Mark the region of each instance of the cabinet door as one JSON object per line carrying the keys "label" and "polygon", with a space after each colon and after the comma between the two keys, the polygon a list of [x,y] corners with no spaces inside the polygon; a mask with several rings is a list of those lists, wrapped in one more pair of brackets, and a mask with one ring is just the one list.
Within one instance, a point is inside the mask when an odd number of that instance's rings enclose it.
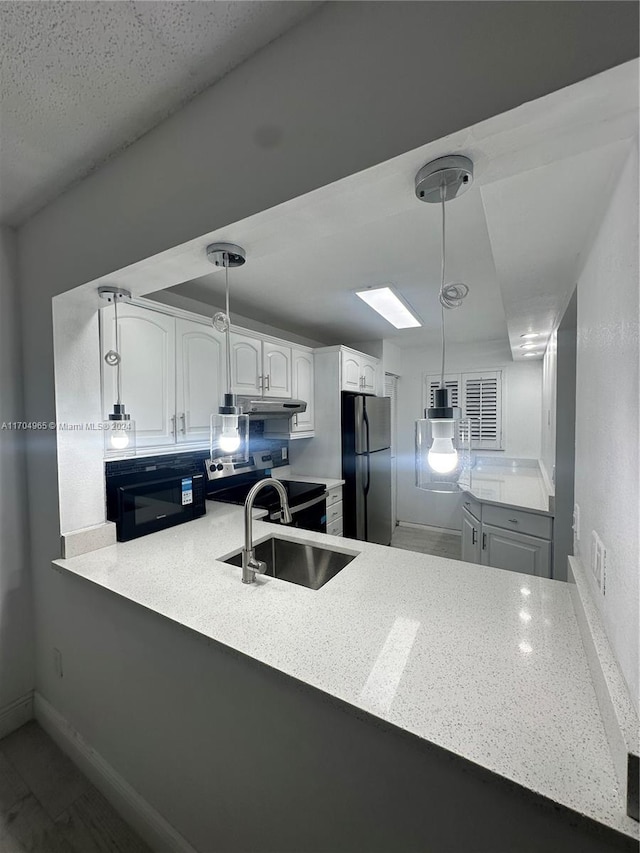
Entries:
{"label": "cabinet door", "polygon": [[231,337],[232,387],[233,393],[241,395],[262,396],[262,340],[255,337],[232,332]]}
{"label": "cabinet door", "polygon": [[377,394],[379,391],[379,361],[372,359],[363,359],[361,363],[362,389],[365,393]]}
{"label": "cabinet door", "polygon": [[176,372],[177,436],[178,442],[200,442],[209,440],[210,416],[219,408],[226,380],[225,345],[224,336],[210,326],[182,319],[176,319]]}
{"label": "cabinet door", "polygon": [[551,542],[537,537],[521,534],[482,523],[482,563],[486,565],[541,577],[550,577],[551,549]]}
{"label": "cabinet door", "polygon": [[291,348],[264,341],[263,346],[263,371],[264,375],[263,392],[263,397],[291,398],[292,368],[291,362],[292,356]]}
{"label": "cabinet door", "polygon": [[[118,307],[121,366],[122,400],[136,425],[136,443],[139,448],[174,444],[176,440],[175,371],[175,319],[163,313],[122,303]],[[105,364],[103,359],[102,364],[103,388],[103,411],[105,419],[112,408],[117,396],[116,381],[116,369]],[[101,348],[103,357],[109,349],[115,349],[115,327],[113,306],[102,309],[102,333]]]}
{"label": "cabinet door", "polygon": [[294,416],[292,420],[291,433],[309,432],[314,430],[314,357],[312,352],[292,349],[292,389],[294,398],[303,400],[308,404],[305,412]]}
{"label": "cabinet door", "polygon": [[354,354],[344,352],[341,354],[342,360],[342,390],[358,392],[362,391],[362,367],[360,358]]}
{"label": "cabinet door", "polygon": [[462,514],[462,560],[468,562],[477,563],[481,563],[481,549],[480,544],[481,536],[480,523],[470,513],[463,509]]}

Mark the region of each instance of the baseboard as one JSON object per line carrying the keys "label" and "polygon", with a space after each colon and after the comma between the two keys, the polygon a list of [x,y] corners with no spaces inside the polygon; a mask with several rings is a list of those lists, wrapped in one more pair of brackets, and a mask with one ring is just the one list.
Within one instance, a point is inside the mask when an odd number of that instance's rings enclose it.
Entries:
{"label": "baseboard", "polygon": [[36,719],[41,726],[108,800],[123,818],[146,842],[156,853],[198,853],[195,849],[98,753],[89,745],[75,729],[46,699],[36,692],[33,705]]}
{"label": "baseboard", "polygon": [[32,690],[10,703],[0,708],[0,739],[8,735],[26,723],[34,717],[34,695],[33,690]]}
{"label": "baseboard", "polygon": [[574,610],[580,631],[605,731],[609,745],[620,789],[622,793],[628,815],[638,821],[639,810],[638,771],[639,752],[638,733],[638,718],[620,669],[611,649],[601,618],[591,595],[584,573],[584,567],[578,558],[571,556],[568,560],[568,579]]}
{"label": "baseboard", "polygon": [[461,531],[455,529],[443,528],[422,524],[402,521],[398,521],[397,526],[407,528],[420,530],[428,532],[453,535],[456,536],[461,537]]}

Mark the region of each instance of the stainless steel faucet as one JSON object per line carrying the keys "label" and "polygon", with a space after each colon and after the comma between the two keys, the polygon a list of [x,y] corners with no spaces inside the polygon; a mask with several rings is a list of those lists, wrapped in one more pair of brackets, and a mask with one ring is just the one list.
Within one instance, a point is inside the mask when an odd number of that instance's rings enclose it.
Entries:
{"label": "stainless steel faucet", "polygon": [[245,545],[242,552],[242,582],[247,584],[255,582],[255,573],[265,574],[267,564],[256,559],[252,539],[252,513],[254,500],[259,492],[266,486],[274,487],[278,493],[280,500],[282,522],[286,524],[292,522],[292,517],[285,488],[280,481],[270,478],[266,478],[257,482],[249,491],[245,502],[244,517]]}

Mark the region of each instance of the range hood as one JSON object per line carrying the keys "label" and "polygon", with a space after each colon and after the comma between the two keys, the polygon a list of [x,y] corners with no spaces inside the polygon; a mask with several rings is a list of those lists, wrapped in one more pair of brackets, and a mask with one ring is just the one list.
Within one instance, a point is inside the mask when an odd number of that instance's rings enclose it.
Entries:
{"label": "range hood", "polygon": [[305,412],[307,407],[307,403],[301,400],[286,398],[264,398],[244,396],[237,396],[237,404],[242,407],[243,414],[248,415],[251,420],[279,419],[292,417],[293,415]]}

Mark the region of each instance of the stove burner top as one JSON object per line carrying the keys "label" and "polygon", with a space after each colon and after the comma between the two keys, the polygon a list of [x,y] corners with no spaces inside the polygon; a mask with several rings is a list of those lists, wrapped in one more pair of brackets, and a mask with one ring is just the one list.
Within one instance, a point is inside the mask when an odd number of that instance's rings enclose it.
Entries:
{"label": "stove burner top", "polygon": [[[293,508],[316,497],[320,497],[326,490],[323,484],[284,480],[282,482],[287,493],[290,507]],[[258,480],[252,479],[210,493],[207,497],[212,500],[230,503],[239,505],[244,504],[248,493],[251,488]],[[274,487],[264,487],[255,500],[254,506],[271,511],[279,509],[280,504],[278,495]]]}

